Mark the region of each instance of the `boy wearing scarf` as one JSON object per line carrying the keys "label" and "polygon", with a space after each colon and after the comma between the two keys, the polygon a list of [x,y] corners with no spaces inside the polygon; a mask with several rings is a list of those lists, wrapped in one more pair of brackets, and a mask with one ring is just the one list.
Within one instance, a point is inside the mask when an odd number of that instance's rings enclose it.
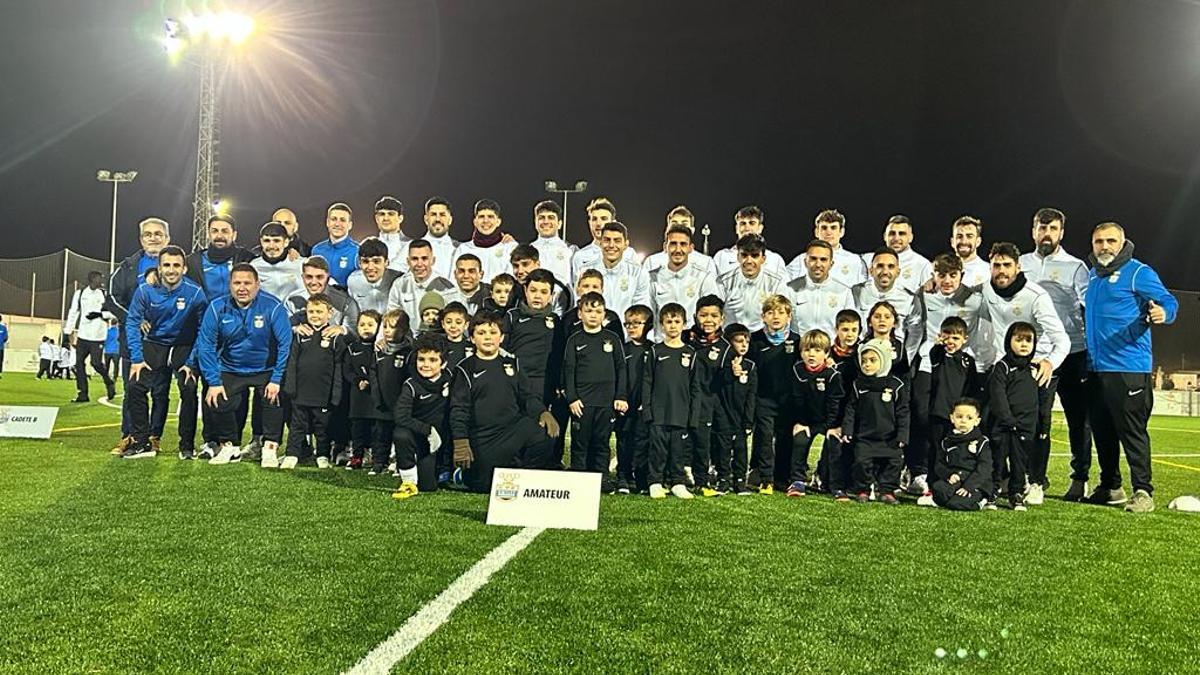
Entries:
{"label": "boy wearing scarf", "polygon": [[754,362],[759,375],[751,465],[751,484],[755,483],[752,472],[757,469],[759,494],[768,495],[774,494],[775,461],[778,445],[792,442],[788,417],[783,411],[791,390],[792,365],[799,356],[799,336],[790,331],[792,305],[789,299],[781,295],[770,295],[762,303],[762,314],[763,327],[752,335],[748,357]]}
{"label": "boy wearing scarf", "polygon": [[777,457],[776,482],[787,481],[789,485],[787,492],[788,497],[800,497],[806,495],[809,476],[809,454],[811,446],[817,435],[823,435],[828,439],[830,429],[834,428],[840,416],[843,382],[836,368],[828,364],[830,339],[822,330],[814,329],[801,336],[800,349],[801,359],[792,365],[791,409],[792,413],[791,445],[788,458]]}
{"label": "boy wearing scarf", "polygon": [[699,395],[696,402],[696,427],[692,429],[692,445],[691,466],[694,483],[704,497],[718,496],[729,488],[724,485],[715,485],[710,470],[710,465],[717,464],[717,474],[729,475],[729,468],[712,459],[715,437],[713,424],[722,371],[730,357],[730,346],[723,336],[721,329],[724,322],[724,302],[715,295],[706,295],[697,300],[694,318],[696,324],[688,331],[687,342],[696,350],[697,358],[696,376],[699,381]]}

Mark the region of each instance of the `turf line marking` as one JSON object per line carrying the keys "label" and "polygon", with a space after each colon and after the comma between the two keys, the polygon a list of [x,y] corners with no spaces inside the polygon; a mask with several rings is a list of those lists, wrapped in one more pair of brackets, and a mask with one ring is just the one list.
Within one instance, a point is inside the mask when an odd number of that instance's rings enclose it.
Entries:
{"label": "turf line marking", "polygon": [[72,427],[60,428],[53,429],[53,433],[61,433],[79,431],[95,429],[119,427],[121,426],[121,422],[115,422],[113,423],[108,423],[92,425]]}
{"label": "turf line marking", "polygon": [[[1172,453],[1154,453],[1154,458],[1156,459],[1160,457],[1171,458],[1200,458],[1200,453],[1182,453],[1178,454]],[[1051,457],[1062,457],[1064,458],[1073,456],[1069,453],[1051,453]]]}
{"label": "turf line marking", "polygon": [[1176,463],[1154,458],[1152,458],[1152,462],[1170,466],[1176,468],[1183,469],[1200,473],[1200,468]]}
{"label": "turf line marking", "polygon": [[542,528],[524,528],[497,546],[460,576],[438,595],[407,620],[402,627],[377,646],[346,673],[350,675],[369,675],[388,673],[392,667],[404,658],[449,619],[452,612],[488,582],[491,576],[502,568],[542,532]]}

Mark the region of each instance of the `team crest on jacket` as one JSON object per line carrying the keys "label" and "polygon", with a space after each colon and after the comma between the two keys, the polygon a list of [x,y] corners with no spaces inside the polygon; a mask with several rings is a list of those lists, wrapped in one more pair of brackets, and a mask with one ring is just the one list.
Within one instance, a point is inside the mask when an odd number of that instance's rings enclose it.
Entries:
{"label": "team crest on jacket", "polygon": [[748,384],[748,375],[744,373],[738,377],[739,381],[742,384]]}
{"label": "team crest on jacket", "polygon": [[264,327],[265,323],[265,318],[261,315],[256,315],[253,320],[253,324],[256,329],[260,329]]}
{"label": "team crest on jacket", "polygon": [[443,398],[448,398],[450,391],[450,384],[451,383],[447,382],[443,384],[442,390],[442,394]]}
{"label": "team crest on jacket", "polygon": [[1019,305],[1014,304],[1012,308],[1012,312],[1013,316],[1021,316],[1022,313],[1021,308]]}
{"label": "team crest on jacket", "polygon": [[177,310],[181,310],[185,309],[186,303],[185,299],[182,297],[177,298],[175,303]]}
{"label": "team crest on jacket", "polygon": [[794,346],[792,342],[789,341],[784,343],[784,347],[785,353],[790,354],[794,353]]}
{"label": "team crest on jacket", "polygon": [[849,274],[850,270],[849,265],[847,264],[843,264],[841,268],[841,273],[844,275]]}
{"label": "team crest on jacket", "polygon": [[515,376],[515,369],[513,364],[506,363],[504,367],[505,374],[511,377]]}
{"label": "team crest on jacket", "polygon": [[824,379],[818,379],[816,382],[816,386],[817,390],[822,392],[826,390],[826,383]]}
{"label": "team crest on jacket", "polygon": [[882,401],[886,402],[890,402],[893,397],[893,390],[890,388],[885,388],[882,393],[881,396]]}
{"label": "team crest on jacket", "polygon": [[397,369],[404,367],[405,361],[405,356],[399,354],[395,356],[394,361],[393,367]]}
{"label": "team crest on jacket", "polygon": [[555,321],[553,316],[546,316],[545,319],[545,324],[547,328],[553,330],[555,326]]}
{"label": "team crest on jacket", "polygon": [[911,278],[911,268],[903,270],[902,275],[905,279],[907,279]]}
{"label": "team crest on jacket", "polygon": [[837,302],[837,298],[834,296],[830,296],[828,300],[828,306],[831,308],[836,308],[838,303]]}
{"label": "team crest on jacket", "polygon": [[978,454],[978,441],[971,441],[968,446],[968,452],[972,454]]}
{"label": "team crest on jacket", "polygon": [[613,352],[613,343],[609,340],[605,340],[603,346],[603,351],[610,353]]}
{"label": "team crest on jacket", "polygon": [[343,269],[347,267],[348,263],[347,258],[343,257],[339,258],[339,268]]}
{"label": "team crest on jacket", "polygon": [[621,291],[627,291],[629,287],[629,283],[628,278],[623,278],[620,283],[620,287]]}
{"label": "team crest on jacket", "polygon": [[331,344],[330,339],[323,337],[320,341],[321,348],[329,348]]}
{"label": "team crest on jacket", "polygon": [[691,359],[690,355],[686,354],[681,354],[680,361],[681,365],[686,368],[686,367],[690,367]]}
{"label": "team crest on jacket", "polygon": [[496,251],[495,251],[493,255],[497,258],[501,258],[503,255],[503,251],[502,249],[498,247]]}
{"label": "team crest on jacket", "polygon": [[686,290],[686,296],[690,298],[695,297],[696,293],[696,289],[695,285],[689,285]]}
{"label": "team crest on jacket", "polygon": [[719,356],[719,349],[716,347],[714,347],[709,350],[708,358],[713,361],[718,360]]}

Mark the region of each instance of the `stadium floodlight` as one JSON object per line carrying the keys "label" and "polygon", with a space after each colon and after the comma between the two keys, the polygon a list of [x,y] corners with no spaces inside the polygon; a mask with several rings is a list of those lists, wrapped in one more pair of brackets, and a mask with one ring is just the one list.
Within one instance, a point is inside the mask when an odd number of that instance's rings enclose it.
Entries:
{"label": "stadium floodlight", "polygon": [[97,171],[96,176],[98,181],[112,183],[112,209],[110,239],[110,264],[109,271],[110,277],[115,269],[115,249],[117,222],[117,210],[118,188],[119,184],[132,182],[138,175],[137,170],[117,171],[102,169]]}
{"label": "stadium floodlight", "polygon": [[214,207],[219,201],[219,105],[220,81],[217,77],[217,61],[226,55],[229,47],[242,44],[254,33],[256,26],[254,18],[233,11],[189,13],[179,18],[166,18],[160,42],[173,63],[190,57],[200,70],[199,122],[193,212],[192,244],[196,249],[206,245],[208,218],[217,212]]}
{"label": "stadium floodlight", "polygon": [[563,210],[562,221],[562,236],[565,241],[567,233],[567,212],[568,195],[571,194],[581,193],[587,190],[588,186],[587,181],[581,180],[576,181],[573,188],[561,188],[555,180],[545,180],[544,187],[547,192],[559,194],[563,194],[563,201],[562,206]]}

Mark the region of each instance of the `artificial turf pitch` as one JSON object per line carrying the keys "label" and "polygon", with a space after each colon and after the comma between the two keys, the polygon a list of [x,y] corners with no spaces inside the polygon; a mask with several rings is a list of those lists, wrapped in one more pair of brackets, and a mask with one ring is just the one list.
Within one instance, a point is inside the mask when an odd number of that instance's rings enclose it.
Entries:
{"label": "artificial turf pitch", "polygon": [[[819,495],[651,501],[644,497],[603,496],[598,532],[545,531],[395,668],[395,672],[1050,672],[1195,672],[1200,669],[1195,607],[1200,588],[1200,515],[1167,512],[1166,503],[1179,494],[1200,493],[1200,457],[1170,456],[1197,454],[1198,420],[1159,417],[1152,420],[1158,512],[1143,516],[1053,500],[1024,514],[1005,511],[964,514],[904,506],[839,504]],[[50,441],[0,439],[0,672],[333,672],[347,670],[515,529],[485,526],[486,497],[444,491],[398,502],[389,498],[395,480],[342,470],[267,471],[250,464],[219,466],[177,461],[172,451],[150,460],[122,461],[109,456],[119,412],[97,403],[67,406],[73,384],[6,373],[0,381],[0,405],[63,405],[55,429],[115,425],[55,433]],[[1066,457],[1054,457],[1051,476],[1055,496],[1066,485]],[[1061,420],[1055,426],[1055,453],[1066,451]]]}

